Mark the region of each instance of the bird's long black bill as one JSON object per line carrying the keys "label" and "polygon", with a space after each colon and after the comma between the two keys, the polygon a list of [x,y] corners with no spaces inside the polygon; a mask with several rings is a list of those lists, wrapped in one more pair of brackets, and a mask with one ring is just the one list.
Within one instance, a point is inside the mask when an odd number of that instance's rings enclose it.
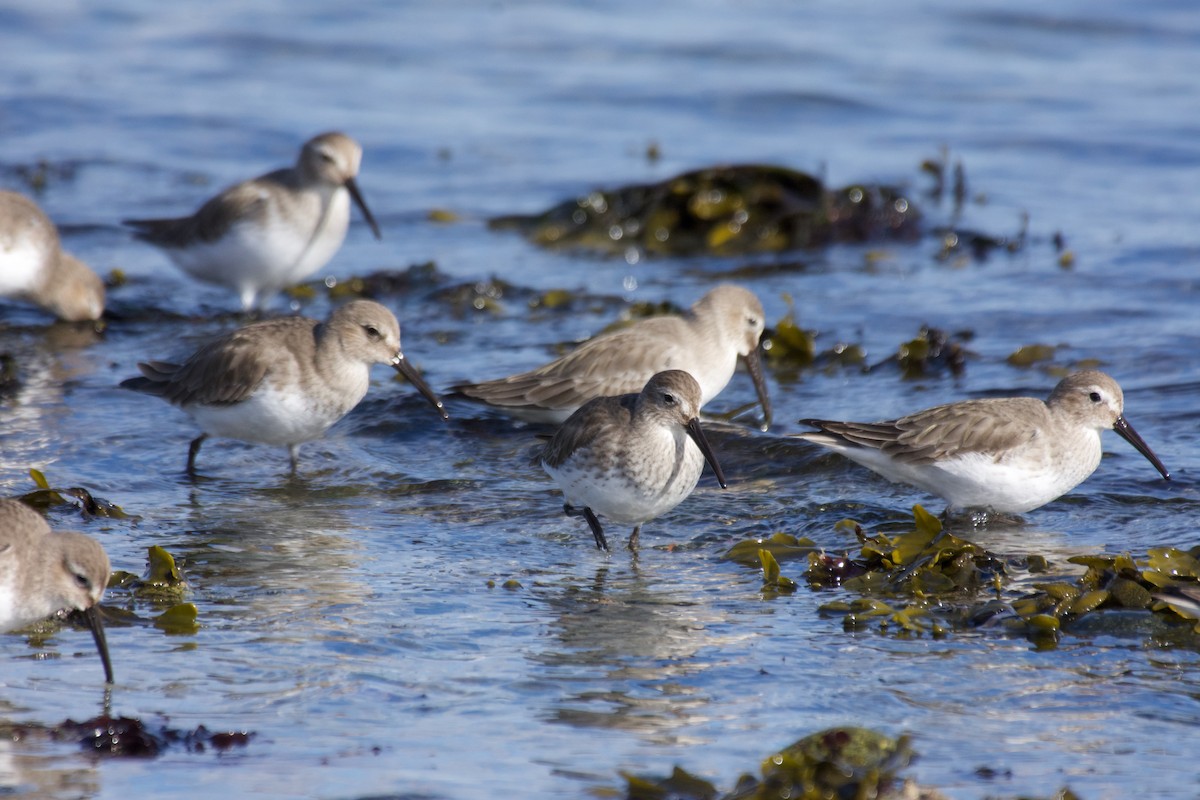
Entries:
{"label": "bird's long black bill", "polygon": [[689,435],[697,445],[704,457],[715,473],[721,488],[727,488],[727,483],[722,470],[700,426],[698,419],[694,418],[687,423],[686,429]]}
{"label": "bird's long black bill", "polygon": [[755,347],[743,357],[753,382],[758,399],[763,411],[764,421],[764,427],[769,427],[772,421],[772,409],[763,372],[759,347]]}
{"label": "bird's long black bill", "polygon": [[85,621],[93,636],[101,659],[105,674],[106,683],[110,684],[114,682],[113,672],[105,635],[97,604],[82,612]]}
{"label": "bird's long black bill", "polygon": [[442,401],[428,386],[417,371],[407,360],[401,352],[392,361],[393,367],[405,377],[434,407],[439,413],[443,420],[448,420],[449,416]]}
{"label": "bird's long black bill", "polygon": [[357,186],[356,181],[352,178],[348,178],[344,184],[352,198],[363,214],[374,235],[377,240],[381,240],[381,232],[375,219],[366,204],[364,199]]}
{"label": "bird's long black bill", "polygon": [[1143,455],[1160,473],[1165,480],[1170,480],[1170,474],[1162,463],[1140,436],[1122,415],[1118,417],[1114,424],[1113,429]]}

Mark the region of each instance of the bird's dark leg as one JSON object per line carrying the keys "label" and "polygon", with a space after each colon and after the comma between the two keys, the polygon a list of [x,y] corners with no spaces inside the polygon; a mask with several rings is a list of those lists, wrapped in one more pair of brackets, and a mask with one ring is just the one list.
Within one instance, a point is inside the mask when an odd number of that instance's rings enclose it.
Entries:
{"label": "bird's dark leg", "polygon": [[290,473],[293,478],[296,475],[298,463],[298,457],[299,445],[297,444],[288,445],[291,471]]}
{"label": "bird's dark leg", "polygon": [[629,539],[628,546],[629,550],[635,552],[637,551],[640,532],[640,524],[634,527],[634,529]]}
{"label": "bird's dark leg", "polygon": [[597,518],[590,508],[584,507],[584,514],[593,533],[598,548],[608,552],[609,548],[601,526]]}
{"label": "bird's dark leg", "polygon": [[566,515],[570,517],[584,516],[587,521],[593,533],[598,549],[608,551],[609,549],[602,527],[597,518],[590,508],[585,506],[581,511],[568,504],[564,504],[563,508]]}
{"label": "bird's dark leg", "polygon": [[209,434],[203,433],[199,436],[190,442],[186,471],[189,476],[195,477],[195,459],[203,443]]}

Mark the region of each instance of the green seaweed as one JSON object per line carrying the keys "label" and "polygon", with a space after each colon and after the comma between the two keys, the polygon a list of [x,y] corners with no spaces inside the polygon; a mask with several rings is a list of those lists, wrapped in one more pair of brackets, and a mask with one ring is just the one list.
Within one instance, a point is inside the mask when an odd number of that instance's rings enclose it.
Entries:
{"label": "green seaweed", "polygon": [[735,255],[776,252],[835,243],[914,238],[920,234],[920,214],[915,203],[894,187],[861,184],[830,190],[812,175],[782,167],[767,165],[715,166],[680,174],[660,182],[593,191],[579,198],[567,200],[539,214],[502,216],[488,220],[492,229],[515,230],[539,246],[629,257],[630,250],[651,256],[674,257],[706,254]]}
{"label": "green seaweed", "polygon": [[177,603],[189,588],[172,555],[162,547],[155,545],[149,547],[147,553],[147,569],[142,577],[126,571],[117,571],[112,574],[108,585],[109,589],[121,589],[129,592],[138,599],[160,603]]}
{"label": "green seaweed", "polygon": [[812,365],[815,359],[815,336],[812,332],[801,329],[797,323],[794,300],[790,294],[784,294],[783,298],[789,307],[787,313],[763,338],[762,346],[767,359],[774,365],[782,364],[793,367],[807,367]]}
{"label": "green seaweed", "polygon": [[760,778],[744,774],[730,792],[720,793],[712,783],[676,766],[669,777],[658,778],[621,773],[626,782],[626,799],[631,800],[791,800],[829,800],[833,798],[873,798],[880,800],[905,796],[908,786],[897,774],[910,764],[914,756],[909,739],[905,735],[893,738],[862,727],[842,727],[823,730],[805,737],[763,759],[759,767]]}
{"label": "green seaweed", "polygon": [[[1001,557],[946,530],[939,519],[915,505],[911,530],[870,534],[853,520],[843,520],[834,527],[853,534],[858,542],[858,553],[831,554],[783,533],[735,544],[724,557],[764,571],[764,598],[782,594],[774,583],[779,580],[778,560],[806,556],[808,565],[803,577],[814,592],[840,588],[845,594],[820,606],[822,616],[841,618],[845,630],[875,630],[884,635],[928,635],[937,637],[986,628],[1008,635],[1025,635],[1038,649],[1050,648],[1087,618],[1086,632],[1104,631],[1107,611],[1144,614],[1148,641],[1200,647],[1200,545],[1189,550],[1167,547],[1151,548],[1141,560],[1129,554],[1091,554],[1072,557],[1067,561],[1086,568],[1083,574],[1065,573],[1039,554]],[[1126,618],[1111,617],[1114,625],[1129,626]]]}
{"label": "green seaweed", "polygon": [[819,549],[811,539],[794,537],[794,535],[778,532],[764,539],[752,539],[734,544],[722,557],[747,566],[762,567],[761,553],[765,551],[779,561],[806,558]]}
{"label": "green seaweed", "polygon": [[[35,468],[31,468],[28,473],[38,489],[21,495],[18,499],[43,513],[52,507],[61,506],[77,507],[84,518],[101,517],[138,521],[140,517],[128,514],[120,507],[102,498],[96,497],[87,489],[80,487],[73,487],[65,489],[56,489],[51,486],[43,473]],[[73,498],[78,501],[78,505],[67,498]]]}
{"label": "green seaweed", "polygon": [[199,631],[199,626],[197,622],[198,610],[193,603],[180,603],[171,607],[153,619],[153,624],[169,635],[191,635]]}
{"label": "green seaweed", "polygon": [[658,779],[634,775],[626,772],[619,773],[626,781],[626,797],[630,800],[714,800],[719,796],[716,787],[711,783],[688,772],[677,765],[670,776]]}
{"label": "green seaweed", "polygon": [[763,581],[762,591],[765,596],[774,596],[780,594],[790,594],[796,590],[797,586],[793,580],[782,575],[778,563],[769,550],[764,548],[759,551],[758,557],[762,565]]}
{"label": "green seaweed", "polygon": [[1057,349],[1054,345],[1034,344],[1020,347],[1007,357],[1006,361],[1011,365],[1019,367],[1030,367],[1037,363],[1053,361]]}
{"label": "green seaweed", "polygon": [[960,342],[971,337],[970,332],[961,332],[953,335],[937,328],[922,326],[915,338],[902,343],[898,347],[894,359],[904,379],[911,380],[922,378],[948,371],[953,375],[960,375],[964,372],[969,351]]}

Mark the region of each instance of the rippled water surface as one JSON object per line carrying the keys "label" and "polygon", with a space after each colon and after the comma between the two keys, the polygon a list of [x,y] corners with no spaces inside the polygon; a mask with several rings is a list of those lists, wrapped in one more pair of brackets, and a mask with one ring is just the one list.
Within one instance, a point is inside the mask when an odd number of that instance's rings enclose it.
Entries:
{"label": "rippled water surface", "polygon": [[[173,748],[157,759],[91,759],[67,743],[0,743],[0,791],[33,796],[572,797],[623,784],[618,771],[664,775],[677,763],[726,788],[773,750],[825,726],[849,724],[912,735],[921,759],[905,773],[956,798],[1044,795],[1068,785],[1085,798],[1194,798],[1200,781],[1200,660],[1194,650],[1161,645],[1143,626],[1067,634],[1054,650],[994,633],[906,638],[872,628],[852,633],[816,610],[837,591],[764,598],[759,572],[721,559],[730,544],[779,531],[808,535],[834,553],[855,545],[835,523],[851,516],[870,526],[902,524],[915,501],[940,511],[939,502],[785,438],[802,415],[876,419],[963,397],[1048,393],[1055,376],[1005,362],[1023,344],[1056,345],[1053,367],[1099,363],[1125,386],[1127,416],[1175,475],[1169,484],[1116,435],[1097,474],[1067,497],[1029,514],[1023,527],[977,533],[978,542],[1001,555],[1043,554],[1061,566],[1070,555],[1195,546],[1200,244],[1200,23],[1190,2],[634,3],[31,3],[0,7],[0,186],[26,191],[43,161],[40,203],[62,227],[67,247],[106,275],[119,267],[129,280],[110,291],[110,321],[102,335],[54,325],[35,308],[0,303],[0,350],[14,356],[21,384],[0,399],[0,495],[31,491],[30,468],[118,503],[140,521],[92,519],[58,508],[51,521],[101,538],[116,568],[141,573],[151,544],[179,558],[200,616],[197,634],[169,635],[146,621],[160,610],[117,589],[105,601],[138,617],[110,623],[114,713],[184,730],[253,731],[249,744],[221,754]],[[292,161],[301,141],[324,129],[344,129],[365,146],[361,186],[385,233],[377,243],[359,217],[326,273],[339,278],[433,262],[405,289],[380,296],[401,318],[406,352],[435,387],[523,370],[618,318],[631,300],[688,304],[731,275],[761,296],[772,325],[794,309],[821,349],[852,342],[881,363],[924,325],[971,334],[966,372],[902,381],[895,369],[772,369],[777,424],[768,432],[714,424],[712,438],[731,481],[724,492],[707,476],[686,504],[643,529],[641,556],[598,554],[582,521],[563,518],[554,486],[526,461],[535,431],[458,402],[443,425],[411,390],[380,368],[368,399],[322,441],[305,446],[293,480],[283,450],[210,440],[194,483],[181,472],[193,425],[180,411],[115,387],[144,357],[166,358],[235,323],[233,293],[193,283],[119,227],[119,219],[188,212],[223,185]],[[595,188],[650,181],[714,163],[775,163],[813,172],[838,186],[861,180],[902,185],[925,207],[927,224],[1015,237],[1028,222],[1025,247],[984,258],[940,258],[940,237],[741,259],[607,259],[543,250],[485,225],[489,215],[537,211]],[[68,628],[44,638],[0,635],[0,721],[51,725],[102,711],[102,675],[87,632]],[[961,212],[929,198],[920,164],[944,151],[965,170],[969,200]],[[560,311],[531,310],[530,299],[558,287],[585,298]],[[726,412],[754,399],[742,373],[708,409]],[[323,318],[330,302],[321,292],[294,307]],[[457,223],[432,222],[433,209],[453,211]],[[1056,233],[1075,260],[1061,267]]]}

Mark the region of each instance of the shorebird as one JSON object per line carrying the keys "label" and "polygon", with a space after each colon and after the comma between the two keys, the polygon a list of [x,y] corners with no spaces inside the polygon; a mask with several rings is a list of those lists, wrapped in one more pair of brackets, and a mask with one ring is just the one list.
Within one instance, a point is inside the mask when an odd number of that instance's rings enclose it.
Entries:
{"label": "shorebird", "polygon": [[1115,380],[1102,372],[1087,370],[1063,378],[1046,401],[1027,397],[977,399],[937,406],[896,420],[868,423],[805,419],[800,422],[820,430],[796,436],[836,451],[892,481],[910,484],[947,500],[948,510],[987,509],[1002,513],[1018,514],[1033,510],[1067,493],[1093,473],[1101,460],[1101,431],[1114,430],[1132,445],[1169,481],[1169,472],[1124,417],[1122,390]]}
{"label": "shorebird", "polygon": [[399,323],[387,308],[373,301],[355,300],[336,309],[325,323],[302,317],[287,317],[252,323],[201,346],[182,364],[155,361],[138,364],[142,376],[124,380],[120,386],[163,398],[187,412],[204,432],[190,444],[186,471],[194,476],[196,456],[204,440],[211,435],[287,447],[293,474],[297,466],[299,444],[317,439],[360,402],[368,390],[370,366],[385,363],[402,373],[435,408],[443,419],[449,419],[442,404],[401,352]]}
{"label": "shorebird", "polygon": [[348,228],[350,200],[357,204],[376,238],[381,238],[379,229],[356,184],[362,156],[361,145],[343,133],[329,131],[305,142],[296,164],[229,187],[203,204],[193,215],[177,218],[123,220],[125,224],[135,229],[135,237],[160,247],[180,268],[197,280],[232,287],[238,294],[245,312],[253,309],[278,290],[299,283],[326,264],[343,243]]}
{"label": "shorebird", "polygon": [[723,489],[728,484],[698,422],[701,388],[691,375],[677,369],[653,375],[639,393],[591,399],[567,419],[541,451],[539,463],[564,492],[564,512],[569,516],[585,516],[599,549],[609,550],[598,515],[622,523],[635,525],[628,547],[636,550],[641,525],[671,510],[693,492],[707,459]]}
{"label": "shorebird", "polygon": [[691,373],[702,389],[699,404],[702,408],[725,388],[734,373],[739,356],[746,362],[768,425],[772,414],[758,350],[765,323],[763,307],[753,292],[736,285],[722,284],[709,291],[682,316],[652,317],[588,341],[569,354],[536,369],[497,380],[459,384],[451,389],[519,418],[533,422],[560,423],[591,398],[639,392],[653,374],[672,368]]}
{"label": "shorebird", "polygon": [[110,573],[109,559],[99,543],[84,534],[72,532],[53,532],[42,516],[16,499],[0,499],[0,631],[16,630],[55,615],[63,616],[72,611],[80,611],[91,631],[103,664],[107,683],[113,683],[113,672],[103,628],[97,606],[106,588]]}
{"label": "shorebird", "polygon": [[15,192],[0,191],[0,296],[31,301],[65,321],[75,322],[97,320],[102,316],[105,306],[105,289],[102,281],[90,268],[62,249],[58,231],[53,223],[33,201]]}

